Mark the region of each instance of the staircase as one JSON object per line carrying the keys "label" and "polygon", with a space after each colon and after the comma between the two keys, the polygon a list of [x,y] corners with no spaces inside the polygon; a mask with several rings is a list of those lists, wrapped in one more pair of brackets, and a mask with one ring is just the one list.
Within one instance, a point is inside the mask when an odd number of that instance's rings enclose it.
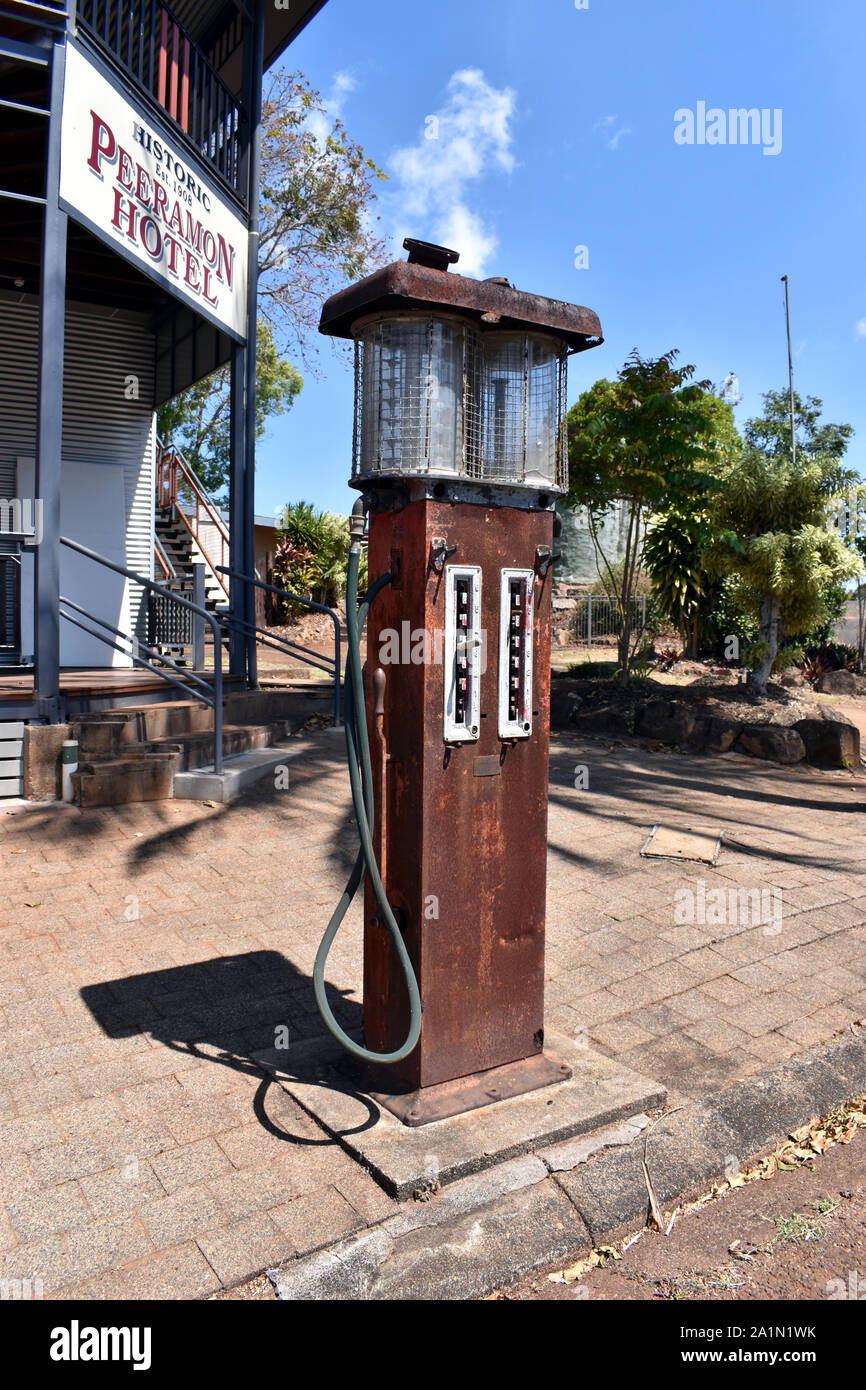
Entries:
{"label": "staircase", "polygon": [[[182,453],[170,444],[159,439],[157,448],[155,515],[155,578],[167,588],[189,599],[193,598],[194,566],[202,565],[204,574],[205,607],[215,615],[228,605],[228,584],[217,572],[217,566],[228,566],[230,562],[229,533],[219,509]],[[151,639],[156,649],[182,666],[192,665],[192,649],[188,641],[176,641],[173,633],[165,640]]]}
{"label": "staircase", "polygon": [[[75,720],[72,736],[79,742],[79,767],[73,779],[75,801],[83,807],[105,806],[172,798],[176,774],[213,765],[213,711],[199,701],[179,700],[90,713]],[[277,691],[252,691],[226,697],[223,738],[225,757],[274,747],[314,714],[327,713],[330,693],[311,681],[308,687]]]}
{"label": "staircase", "polygon": [[192,587],[193,565],[198,564],[204,565],[205,605],[214,614],[227,603],[227,594],[215,571],[211,560],[199,544],[184,521],[180,519],[175,504],[157,505],[155,512],[155,528],[157,538],[174,574],[165,578],[166,587],[175,588],[186,593]]}

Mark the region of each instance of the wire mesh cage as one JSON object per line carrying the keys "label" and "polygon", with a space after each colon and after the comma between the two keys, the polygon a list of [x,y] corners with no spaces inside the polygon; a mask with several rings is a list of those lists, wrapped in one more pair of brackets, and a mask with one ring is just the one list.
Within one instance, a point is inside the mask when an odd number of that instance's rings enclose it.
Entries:
{"label": "wire mesh cage", "polygon": [[355,473],[408,474],[429,473],[457,475],[474,470],[472,441],[478,434],[473,417],[477,409],[477,350],[472,327],[458,319],[425,316],[391,315],[361,326],[356,341],[356,392]]}
{"label": "wire mesh cage", "polygon": [[361,322],[356,329],[354,476],[433,474],[509,484],[561,489],[565,482],[566,348],[559,340],[543,335],[480,330],[465,320],[442,316],[396,314]]}

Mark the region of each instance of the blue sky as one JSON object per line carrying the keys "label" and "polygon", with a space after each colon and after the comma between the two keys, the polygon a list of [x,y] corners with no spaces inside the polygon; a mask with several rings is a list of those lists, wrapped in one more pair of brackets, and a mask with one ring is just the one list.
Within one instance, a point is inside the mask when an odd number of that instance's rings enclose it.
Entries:
{"label": "blue sky", "polygon": [[[588,305],[600,315],[604,346],[570,360],[569,400],[601,376],[613,376],[633,346],[650,355],[674,348],[714,383],[735,370],[743,397],[738,420],[759,412],[762,392],[787,385],[782,273],[790,276],[797,390],[822,398],[825,417],[855,425],[849,462],[866,476],[866,193],[865,4],[859,0],[591,0],[581,10],[570,0],[441,0],[433,7],[389,0],[331,0],[286,55],[338,108],[349,132],[390,175],[380,197],[381,234],[395,240],[394,259],[405,233],[451,245],[465,254],[458,269],[479,275],[504,274],[521,289]],[[317,379],[310,375],[292,412],[272,423],[258,449],[256,511],[267,514],[301,497],[338,512],[348,510],[352,420],[351,374],[348,363],[323,342]],[[781,151],[766,155],[761,144],[678,144],[674,137],[676,111],[709,107],[781,110]],[[575,268],[575,247],[587,247],[589,268]]]}

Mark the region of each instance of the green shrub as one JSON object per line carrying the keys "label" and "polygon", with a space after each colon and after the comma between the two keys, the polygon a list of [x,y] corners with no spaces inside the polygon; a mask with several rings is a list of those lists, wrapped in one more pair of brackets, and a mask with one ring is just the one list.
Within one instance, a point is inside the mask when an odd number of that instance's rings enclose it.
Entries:
{"label": "green shrub", "polygon": [[[348,519],[326,511],[319,511],[310,502],[300,501],[286,506],[280,524],[278,549],[274,567],[275,572],[283,576],[277,580],[278,584],[313,600],[334,607],[345,592],[350,541]],[[366,559],[364,555],[361,570],[361,584],[366,584]]]}
{"label": "green shrub", "polygon": [[778,652],[772,667],[772,672],[776,674],[792,666],[802,667],[806,654],[804,648],[796,643],[786,643]]}
{"label": "green shrub", "polygon": [[565,675],[576,678],[606,680],[611,679],[617,674],[619,667],[617,662],[604,662],[583,661],[573,664],[567,668]]}

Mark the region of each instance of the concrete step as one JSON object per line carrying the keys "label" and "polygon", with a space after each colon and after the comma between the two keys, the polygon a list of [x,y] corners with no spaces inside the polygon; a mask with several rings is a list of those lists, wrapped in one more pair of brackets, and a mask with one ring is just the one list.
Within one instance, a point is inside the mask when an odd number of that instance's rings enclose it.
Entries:
{"label": "concrete step", "polygon": [[[81,715],[73,724],[73,736],[79,741],[79,762],[92,757],[120,756],[126,746],[147,744],[171,737],[176,741],[188,735],[206,733],[213,729],[213,711],[199,700],[169,700]],[[330,711],[333,695],[329,682],[301,681],[295,685],[227,694],[224,703],[224,720],[226,725],[238,726],[283,724],[295,731],[311,714]]]}
{"label": "concrete step", "polygon": [[142,745],[167,736],[181,736],[204,732],[213,728],[213,710],[200,701],[177,700],[152,704],[136,708],[104,711],[82,717],[75,722],[73,736],[79,741],[79,761],[85,761],[90,755],[117,755],[124,745]]}
{"label": "concrete step", "polygon": [[[149,703],[80,716],[72,727],[79,744],[79,770],[74,779],[75,797],[81,806],[120,805],[128,802],[166,799],[173,795],[211,800],[233,800],[243,789],[291,756],[288,750],[274,750],[270,745],[303,726],[311,715],[332,713],[332,692],[329,684],[303,680],[293,686],[229,693],[224,702],[223,749],[227,774],[208,791],[213,777],[213,710],[196,700],[183,700]],[[179,783],[180,790],[173,792],[174,778],[191,776],[193,781]],[[17,782],[6,794],[20,795]]]}
{"label": "concrete step", "polygon": [[[181,757],[180,767],[184,770],[190,770],[213,764],[214,739],[212,731],[185,735],[180,739],[173,735],[150,741],[147,745],[147,753],[179,752]],[[267,748],[277,739],[285,737],[287,732],[285,722],[266,725],[223,725],[223,746],[224,758],[255,749]]]}
{"label": "concrete step", "polygon": [[226,803],[234,801],[251,786],[273,775],[277,767],[288,763],[296,754],[295,750],[262,748],[234,755],[226,759],[221,774],[214,772],[213,764],[192,770],[175,773],[172,795],[174,799],[202,800]]}
{"label": "concrete step", "polygon": [[181,762],[181,754],[176,752],[146,753],[79,765],[79,770],[72,778],[75,801],[82,807],[112,806],[137,802],[169,799],[171,795],[173,777]]}

